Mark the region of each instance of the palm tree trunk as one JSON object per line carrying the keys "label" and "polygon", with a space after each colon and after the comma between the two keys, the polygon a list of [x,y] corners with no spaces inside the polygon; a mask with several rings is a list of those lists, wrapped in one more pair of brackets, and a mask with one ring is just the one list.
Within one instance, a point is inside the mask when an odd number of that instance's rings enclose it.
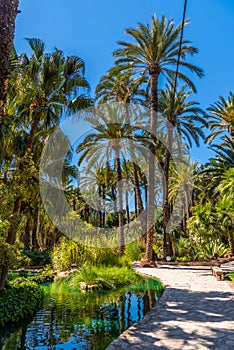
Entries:
{"label": "palm tree trunk", "polygon": [[147,223],[147,233],[146,256],[146,260],[153,260],[153,248],[155,231],[154,226],[154,220],[155,198],[155,171],[156,139],[157,116],[158,108],[158,76],[159,72],[157,72],[157,67],[153,66],[154,67],[150,67],[150,72],[151,76],[150,83],[150,91],[151,89],[150,98],[150,106],[151,104],[150,113],[151,141],[152,143],[150,148],[149,171],[148,201],[149,205],[148,204]]}
{"label": "palm tree trunk", "polygon": [[130,223],[130,216],[129,205],[128,190],[126,190],[125,193],[126,209],[127,219],[127,223]]}
{"label": "palm tree trunk", "polygon": [[117,182],[118,198],[118,211],[119,231],[119,252],[121,257],[124,253],[125,247],[124,230],[124,226],[123,207],[123,190],[122,177],[122,173],[120,159],[120,154],[119,149],[120,148],[116,147],[115,152],[115,162],[116,166],[117,178],[118,184]]}
{"label": "palm tree trunk", "polygon": [[139,181],[138,174],[137,166],[135,162],[132,159],[133,176],[134,190],[136,198],[137,206],[141,215],[140,216],[140,221],[141,225],[142,233],[140,240],[140,243],[144,246],[146,245],[147,225],[146,211],[144,212],[143,213],[144,209],[142,198]]}
{"label": "palm tree trunk", "polygon": [[7,92],[8,88],[8,84],[10,76],[9,67],[10,60],[10,56],[12,49],[14,37],[15,27],[15,20],[18,13],[18,8],[19,0],[1,0],[0,5],[0,65],[0,124],[2,123],[2,119],[4,114],[4,105],[6,101]]}
{"label": "palm tree trunk", "polygon": [[99,203],[98,218],[98,227],[101,228],[102,226],[102,209],[101,211],[102,203],[102,196],[101,185],[99,185],[98,193],[99,195]]}
{"label": "palm tree trunk", "polygon": [[136,219],[138,215],[138,211],[137,198],[136,189],[134,187],[134,207],[135,213],[135,217]]}
{"label": "palm tree trunk", "polygon": [[164,258],[167,256],[173,256],[172,245],[170,238],[169,231],[170,210],[169,197],[168,199],[169,191],[169,174],[172,146],[173,127],[169,122],[168,124],[168,142],[166,154],[165,159],[164,169],[163,188],[164,192],[163,199],[164,197],[163,208],[163,225],[164,239],[163,252]]}
{"label": "palm tree trunk", "polygon": [[38,239],[38,235],[39,223],[40,225],[39,220],[39,211],[38,204],[34,213],[35,222],[34,223],[32,230],[32,250],[35,250],[39,248]]}
{"label": "palm tree trunk", "polygon": [[103,184],[102,189],[102,194],[103,204],[102,202],[103,206],[102,219],[102,227],[105,227],[106,219],[105,203],[106,201],[106,186],[107,185]]}
{"label": "palm tree trunk", "polygon": [[40,114],[37,114],[34,118],[33,120],[31,129],[29,135],[27,143],[27,149],[31,152],[32,152],[32,148],[35,135],[37,128],[40,122],[41,117]]}

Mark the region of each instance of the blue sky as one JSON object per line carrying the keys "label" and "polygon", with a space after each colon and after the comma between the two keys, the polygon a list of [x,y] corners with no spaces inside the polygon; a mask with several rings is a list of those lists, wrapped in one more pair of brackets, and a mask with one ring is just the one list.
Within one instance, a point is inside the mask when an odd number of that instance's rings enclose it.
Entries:
{"label": "blue sky", "polygon": [[[83,1],[77,0],[20,0],[20,6],[21,14],[17,17],[16,27],[15,44],[18,52],[27,51],[27,45],[23,38],[28,37],[37,37],[43,39],[46,43],[47,50],[50,51],[56,47],[63,50],[67,54],[76,54],[84,59],[86,66],[86,76],[90,82],[93,93],[100,78],[113,64],[112,53],[117,47],[117,41],[128,39],[124,31],[126,27],[135,27],[138,22],[150,22],[152,14],[160,16],[164,13],[166,17],[173,18],[177,24],[181,21],[184,0],[120,0],[116,1],[104,0],[87,0]],[[192,59],[194,63],[203,68],[205,72],[205,76],[202,80],[194,79],[199,93],[193,98],[201,103],[201,107],[205,108],[217,100],[219,95],[227,96],[229,91],[233,91],[234,77],[233,61],[234,53],[234,37],[233,33],[234,13],[234,0],[188,0],[187,17],[192,22],[185,30],[184,36],[192,41],[199,50],[199,54]],[[198,159],[204,162],[212,154],[202,145],[198,150],[192,150],[193,159]]]}

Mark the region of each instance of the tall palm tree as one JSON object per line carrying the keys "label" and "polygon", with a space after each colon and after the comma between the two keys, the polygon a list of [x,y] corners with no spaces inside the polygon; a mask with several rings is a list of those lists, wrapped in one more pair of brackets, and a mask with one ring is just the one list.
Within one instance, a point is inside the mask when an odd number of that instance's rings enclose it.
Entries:
{"label": "tall palm tree", "polygon": [[170,169],[169,188],[169,201],[171,206],[176,210],[175,206],[177,201],[177,207],[179,204],[179,210],[182,215],[182,228],[184,232],[184,236],[187,237],[187,221],[189,217],[190,213],[189,209],[192,203],[192,192],[195,186],[194,179],[194,175],[196,171],[197,167],[197,163],[188,164],[186,160],[184,160],[184,163],[177,164]]}
{"label": "tall palm tree", "polygon": [[[96,99],[98,102],[100,104],[108,102],[117,102],[126,103],[125,108],[126,118],[129,112],[130,104],[147,105],[147,94],[144,88],[143,88],[146,82],[144,77],[133,79],[131,70],[124,72],[119,71],[118,67],[115,66],[109,70],[106,75],[103,76],[100,81],[96,88]],[[146,230],[145,216],[143,212],[144,210],[140,186],[139,181],[139,174],[138,168],[136,164],[136,160],[131,157],[133,172],[133,180],[136,199],[136,203],[139,209],[139,212],[143,214],[140,216],[142,231],[142,235],[145,235],[147,228]]]}
{"label": "tall palm tree", "polygon": [[10,66],[10,55],[13,47],[13,43],[15,28],[15,20],[17,15],[19,11],[18,10],[19,0],[2,0],[0,3],[0,125],[2,124],[2,120],[4,113],[4,106],[6,99],[9,79],[10,77],[9,64]]}
{"label": "tall palm tree", "polygon": [[119,236],[119,249],[120,255],[123,255],[125,247],[124,230],[123,199],[123,191],[121,158],[125,159],[127,152],[128,140],[135,139],[137,136],[133,133],[139,130],[138,124],[131,123],[129,115],[126,119],[125,109],[125,105],[117,104],[110,104],[98,108],[94,117],[87,116],[86,120],[91,124],[93,131],[85,137],[81,144],[79,144],[75,152],[80,153],[79,166],[83,161],[88,159],[88,166],[92,167],[99,161],[106,162],[107,159],[111,159],[112,155],[114,155],[114,162],[116,170],[117,180],[118,204]]}
{"label": "tall palm tree", "polygon": [[230,93],[227,99],[226,99],[222,96],[219,97],[219,101],[216,102],[209,107],[208,110],[211,114],[209,124],[210,129],[211,133],[206,139],[210,144],[216,136],[221,135],[229,133],[232,138],[234,138],[234,95],[231,91]]}
{"label": "tall palm tree", "polygon": [[[172,256],[172,247],[170,243],[169,230],[168,226],[171,212],[169,201],[169,174],[170,166],[174,145],[176,143],[180,140],[180,142],[186,141],[188,146],[192,147],[192,140],[199,147],[199,137],[205,138],[201,126],[207,125],[203,117],[202,119],[203,111],[198,107],[199,103],[192,101],[188,101],[188,99],[192,93],[192,91],[186,91],[186,85],[182,86],[175,94],[172,84],[167,84],[165,89],[159,91],[159,110],[162,116],[166,119],[167,146],[163,163],[163,213],[164,221],[163,219],[164,239],[164,256],[168,255]],[[172,111],[172,105],[173,107],[173,114]]]}
{"label": "tall palm tree", "polygon": [[[50,55],[44,52],[45,45],[40,39],[27,39],[33,53],[29,59],[25,53],[19,59],[19,63],[12,77],[10,84],[14,85],[15,92],[14,103],[13,107],[9,102],[9,110],[12,111],[13,121],[21,120],[19,124],[15,123],[12,127],[16,135],[22,134],[24,138],[23,146],[19,158],[15,152],[11,156],[15,163],[16,170],[24,175],[23,182],[25,185],[27,179],[29,186],[33,184],[34,189],[38,183],[38,167],[44,140],[46,139],[58,124],[62,115],[74,112],[91,104],[91,102],[87,95],[89,89],[89,85],[84,77],[84,63],[79,57],[71,56],[66,57],[62,52],[57,49]],[[22,213],[24,205],[30,198],[22,199],[23,192],[19,189],[26,189],[18,182],[14,184],[15,188],[14,195],[14,202],[11,215],[12,221],[12,225],[18,227],[14,222],[14,217],[18,218]],[[6,242],[12,245],[16,237],[16,230],[10,226],[6,238]],[[8,268],[8,263],[6,263],[0,272],[0,288],[5,284]],[[32,174],[29,169],[34,169]],[[9,100],[13,94],[9,94]]]}
{"label": "tall palm tree", "polygon": [[[197,53],[197,49],[191,45],[190,41],[183,39],[180,46],[180,35],[183,25],[181,24],[175,27],[173,19],[167,20],[163,14],[162,18],[152,17],[152,25],[139,23],[137,29],[129,28],[125,32],[130,35],[134,42],[130,42],[120,41],[118,45],[122,46],[114,52],[114,57],[118,58],[115,63],[119,66],[119,70],[126,70],[131,69],[134,74],[140,75],[149,79],[150,91],[150,107],[151,113],[150,117],[151,123],[151,137],[152,141],[151,150],[152,156],[149,163],[149,194],[148,233],[146,255],[146,260],[152,260],[153,253],[154,233],[154,216],[155,198],[154,194],[155,174],[156,135],[157,129],[157,114],[159,110],[158,101],[158,87],[160,74],[164,76],[168,79],[172,79],[176,74],[175,66],[177,66],[179,53],[181,53],[180,66],[196,73],[199,77],[203,77],[203,71],[199,68],[191,64],[186,61],[187,55]],[[177,76],[184,81],[195,91],[195,87],[191,80],[180,70]],[[189,23],[185,21],[185,26]]]}

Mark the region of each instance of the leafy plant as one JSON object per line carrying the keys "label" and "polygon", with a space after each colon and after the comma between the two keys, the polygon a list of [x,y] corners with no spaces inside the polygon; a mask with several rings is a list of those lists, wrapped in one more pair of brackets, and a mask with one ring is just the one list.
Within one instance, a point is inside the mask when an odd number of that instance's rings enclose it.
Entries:
{"label": "leafy plant", "polygon": [[126,250],[125,252],[127,257],[132,261],[136,260],[140,260],[140,258],[142,251],[138,244],[136,242],[132,242],[134,243],[131,243],[126,246]]}
{"label": "leafy plant", "polygon": [[0,327],[4,326],[10,322],[17,322],[22,319],[29,316],[33,315],[37,311],[41,304],[43,294],[41,288],[35,283],[23,278],[17,278],[12,281],[8,283],[7,287],[0,291]]}
{"label": "leafy plant", "polygon": [[229,272],[231,273],[228,273],[224,276],[227,277],[229,279],[234,283],[234,272]]}

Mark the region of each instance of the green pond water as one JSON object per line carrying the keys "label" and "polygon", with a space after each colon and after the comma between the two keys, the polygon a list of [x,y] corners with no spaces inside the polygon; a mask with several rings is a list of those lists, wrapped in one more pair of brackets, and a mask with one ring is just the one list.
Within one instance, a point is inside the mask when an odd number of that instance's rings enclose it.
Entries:
{"label": "green pond water", "polygon": [[4,330],[0,330],[0,348],[5,350],[38,349],[64,349],[68,350],[79,349],[104,349],[125,330],[137,321],[143,318],[145,314],[153,308],[160,297],[163,290],[161,285],[158,281],[151,279],[143,280],[140,284],[126,287],[114,291],[102,293],[90,292],[83,293],[78,290],[70,290],[65,285],[54,283],[43,286],[45,296],[42,308],[37,313],[33,319],[26,322],[11,329]]}

